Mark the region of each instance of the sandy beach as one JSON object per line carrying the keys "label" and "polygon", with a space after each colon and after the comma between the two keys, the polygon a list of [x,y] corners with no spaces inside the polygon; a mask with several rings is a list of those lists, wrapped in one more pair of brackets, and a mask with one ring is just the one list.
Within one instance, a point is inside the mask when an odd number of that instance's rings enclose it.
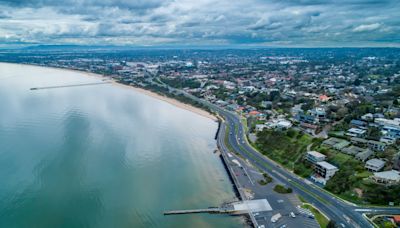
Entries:
{"label": "sandy beach", "polygon": [[[202,116],[210,119],[214,121],[218,121],[217,117],[208,112],[204,110],[179,101],[168,97],[167,96],[163,96],[154,92],[140,88],[127,85],[116,82],[113,80],[111,80],[113,85],[123,87],[129,89],[131,89],[146,95],[163,101],[175,106],[192,112]],[[100,79],[102,80],[107,78],[109,78],[102,75],[97,74],[89,72],[71,69],[53,67],[49,67],[47,68],[52,68],[57,70],[72,71],[70,72],[80,73],[90,77],[95,77],[96,79]],[[24,65],[40,67],[48,67],[46,66],[41,66],[26,64],[21,64]]]}
{"label": "sandy beach", "polygon": [[210,119],[214,121],[218,121],[217,117],[202,109],[186,104],[174,99],[164,96],[161,95],[151,91],[140,88],[122,84],[121,83],[113,82],[114,85],[120,86],[131,89],[146,95],[163,101],[173,105],[180,108],[187,110],[202,116]]}

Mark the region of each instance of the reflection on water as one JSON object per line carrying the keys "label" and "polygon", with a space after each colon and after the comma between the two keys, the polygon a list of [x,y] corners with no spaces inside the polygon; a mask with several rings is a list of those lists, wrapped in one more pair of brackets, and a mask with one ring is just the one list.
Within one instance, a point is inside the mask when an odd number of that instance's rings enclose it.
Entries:
{"label": "reflection on water", "polygon": [[215,147],[214,135],[217,125],[213,121],[128,89],[107,84],[95,86],[32,91],[28,88],[65,84],[98,82],[99,79],[68,71],[0,63],[0,227],[238,227],[242,226],[239,218],[220,215],[201,215],[163,216],[162,211],[169,209],[201,208],[218,205],[225,201],[230,201],[234,199],[232,188],[220,161],[212,152]]}

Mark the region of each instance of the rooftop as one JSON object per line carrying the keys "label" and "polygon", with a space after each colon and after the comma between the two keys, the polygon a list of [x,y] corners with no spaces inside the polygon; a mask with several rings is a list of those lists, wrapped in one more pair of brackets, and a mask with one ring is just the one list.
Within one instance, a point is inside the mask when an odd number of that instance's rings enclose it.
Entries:
{"label": "rooftop", "polygon": [[307,154],[309,154],[315,157],[320,158],[325,158],[326,156],[325,155],[320,153],[316,151],[308,151]]}
{"label": "rooftop", "polygon": [[318,165],[328,170],[331,170],[338,169],[337,167],[325,161],[321,161],[323,162],[317,162],[317,166]]}
{"label": "rooftop", "polygon": [[374,176],[379,178],[392,180],[395,181],[400,181],[400,172],[395,170],[389,170],[391,171],[376,172],[375,171]]}
{"label": "rooftop", "polygon": [[383,166],[384,166],[385,162],[385,161],[379,159],[373,158],[375,159],[371,159],[366,162],[366,164],[378,167]]}
{"label": "rooftop", "polygon": [[348,132],[358,134],[363,134],[367,131],[362,129],[356,128],[350,128],[348,131]]}

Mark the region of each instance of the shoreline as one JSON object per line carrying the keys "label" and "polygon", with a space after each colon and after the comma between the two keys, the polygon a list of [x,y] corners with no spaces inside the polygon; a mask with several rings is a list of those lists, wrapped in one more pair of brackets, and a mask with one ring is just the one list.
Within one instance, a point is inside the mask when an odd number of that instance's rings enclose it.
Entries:
{"label": "shoreline", "polygon": [[[218,118],[214,115],[204,110],[182,102],[172,98],[165,96],[159,94],[152,91],[137,87],[116,82],[114,79],[110,79],[112,85],[117,86],[124,88],[131,89],[137,92],[151,97],[170,104],[176,107],[183,109],[212,120],[216,122],[218,121]],[[58,67],[50,66],[45,66],[30,64],[22,63],[0,62],[2,63],[20,65],[39,67],[45,68],[49,68],[53,69],[85,74],[87,76],[92,77],[103,80],[111,76],[105,76],[98,74],[86,71]]]}
{"label": "shoreline", "polygon": [[138,87],[131,86],[116,82],[112,79],[112,84],[116,86],[125,87],[123,88],[132,89],[140,93],[154,98],[168,103],[174,106],[191,112],[196,114],[210,119],[216,122],[218,121],[218,118],[210,113],[204,110],[185,103],[179,101],[175,99],[165,96],[159,94],[152,91],[148,90]]}

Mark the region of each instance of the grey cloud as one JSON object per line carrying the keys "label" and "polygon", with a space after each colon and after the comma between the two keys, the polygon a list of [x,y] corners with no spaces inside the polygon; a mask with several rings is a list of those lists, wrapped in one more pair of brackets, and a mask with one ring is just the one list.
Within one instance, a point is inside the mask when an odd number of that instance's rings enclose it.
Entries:
{"label": "grey cloud", "polygon": [[382,26],[381,25],[380,23],[374,23],[372,24],[363,24],[358,26],[353,29],[354,32],[364,32],[373,31],[378,29]]}
{"label": "grey cloud", "polygon": [[157,0],[135,0],[131,1],[127,0],[65,0],[61,1],[55,0],[0,0],[0,4],[1,3],[14,6],[29,7],[39,7],[50,6],[69,7],[73,6],[80,7],[96,6],[101,7],[111,7],[109,6],[115,7],[132,9],[136,9],[155,8],[160,6],[167,1]]}
{"label": "grey cloud", "polygon": [[244,0],[240,1],[222,0],[106,0],[66,0],[62,2],[54,0],[18,0],[10,1],[0,0],[0,12],[7,12],[0,15],[0,43],[6,43],[7,39],[24,42],[55,43],[65,42],[94,43],[110,42],[120,44],[180,43],[229,44],[282,44],[335,43],[340,46],[353,42],[364,43],[389,43],[397,42],[400,38],[400,19],[397,15],[400,10],[399,0],[273,0],[269,1],[261,0]]}

